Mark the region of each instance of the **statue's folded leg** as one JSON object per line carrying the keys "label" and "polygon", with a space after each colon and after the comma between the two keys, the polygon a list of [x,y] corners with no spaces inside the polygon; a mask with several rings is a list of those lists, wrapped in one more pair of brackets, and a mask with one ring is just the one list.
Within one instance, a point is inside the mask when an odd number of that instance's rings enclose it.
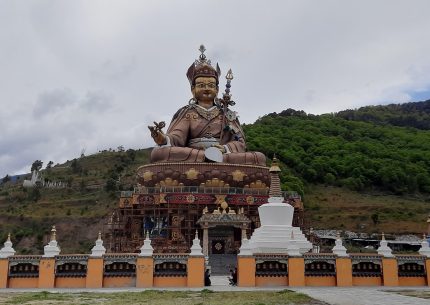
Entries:
{"label": "statue's folded leg", "polygon": [[259,152],[243,152],[241,153],[234,153],[224,154],[223,157],[223,162],[225,163],[238,164],[257,165],[262,166],[266,166],[266,159],[265,155]]}
{"label": "statue's folded leg", "polygon": [[205,158],[203,150],[196,149],[187,147],[156,147],[152,150],[150,160],[151,158],[151,163],[158,162],[204,162]]}

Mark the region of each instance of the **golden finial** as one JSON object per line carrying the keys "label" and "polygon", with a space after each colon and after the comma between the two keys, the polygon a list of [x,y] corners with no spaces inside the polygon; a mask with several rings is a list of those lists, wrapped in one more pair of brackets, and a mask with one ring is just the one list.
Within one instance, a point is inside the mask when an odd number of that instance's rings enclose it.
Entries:
{"label": "golden finial", "polygon": [[99,231],[98,234],[98,239],[101,240],[101,231]]}
{"label": "golden finial", "polygon": [[271,168],[270,166],[269,172],[281,172],[281,170],[278,163],[278,158],[277,160],[275,153],[272,160]]}
{"label": "golden finial", "polygon": [[381,240],[385,240],[385,235],[383,231],[382,233]]}
{"label": "golden finial", "polygon": [[231,69],[229,69],[226,75],[226,79],[231,81],[232,79],[233,81],[233,74]]}
{"label": "golden finial", "polygon": [[11,242],[11,233],[10,232],[8,233],[7,242]]}
{"label": "golden finial", "polygon": [[55,226],[56,225],[52,226],[51,233],[51,241],[56,241],[56,228]]}

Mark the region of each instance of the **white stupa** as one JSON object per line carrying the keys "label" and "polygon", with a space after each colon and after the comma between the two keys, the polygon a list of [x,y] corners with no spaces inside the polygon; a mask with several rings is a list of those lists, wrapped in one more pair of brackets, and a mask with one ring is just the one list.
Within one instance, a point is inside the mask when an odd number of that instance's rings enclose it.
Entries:
{"label": "white stupa", "polygon": [[430,258],[430,250],[429,243],[427,239],[425,234],[424,233],[423,238],[421,243],[421,247],[418,252],[422,255],[427,257]]}
{"label": "white stupa", "polygon": [[140,249],[140,253],[139,256],[142,257],[152,257],[153,253],[153,248],[151,244],[152,242],[149,237],[149,233],[147,230],[146,237],[142,246]]}
{"label": "white stupa", "polygon": [[[292,227],[294,209],[291,205],[284,203],[284,199],[281,192],[279,176],[280,169],[277,163],[277,159],[274,158],[270,169],[271,181],[268,203],[262,205],[258,208],[261,226],[254,231],[246,247],[249,247],[252,253],[287,253],[292,256],[300,255],[307,252],[312,249],[312,244],[306,238],[299,227]],[[249,250],[244,251],[248,252]]]}
{"label": "white stupa", "polygon": [[92,252],[90,256],[93,257],[101,257],[106,253],[106,249],[103,245],[103,241],[101,237],[101,233],[100,230],[98,234],[98,238],[96,241],[95,245],[91,250]]}
{"label": "white stupa", "polygon": [[348,257],[347,250],[343,245],[341,237],[339,232],[337,232],[336,238],[335,245],[332,250],[333,254],[337,255],[339,257]]}
{"label": "white stupa", "polygon": [[16,251],[13,249],[11,240],[10,236],[11,238],[10,232],[6,241],[4,244],[4,247],[0,249],[0,258],[6,258],[14,255]]}
{"label": "white stupa", "polygon": [[54,257],[60,254],[60,248],[56,240],[56,230],[55,226],[53,226],[51,232],[51,239],[49,243],[44,248],[44,253],[43,257]]}
{"label": "white stupa", "polygon": [[193,241],[193,244],[190,250],[192,250],[191,251],[189,255],[192,256],[204,256],[202,251],[202,247],[201,247],[199,238],[198,237],[198,232],[196,229],[195,237]]}
{"label": "white stupa", "polygon": [[381,239],[379,248],[377,249],[377,253],[385,257],[394,257],[393,253],[392,255],[392,250],[388,245],[388,243],[385,238],[385,234],[383,233],[382,232],[382,237]]}

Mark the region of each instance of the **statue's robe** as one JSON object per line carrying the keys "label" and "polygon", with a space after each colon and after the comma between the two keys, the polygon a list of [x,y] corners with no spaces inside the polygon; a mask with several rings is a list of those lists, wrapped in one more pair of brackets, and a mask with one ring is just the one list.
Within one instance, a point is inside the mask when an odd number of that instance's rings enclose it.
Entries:
{"label": "statue's robe", "polygon": [[151,154],[151,162],[205,162],[204,150],[199,140],[206,138],[214,138],[218,140],[218,144],[223,145],[228,152],[223,154],[223,162],[227,163],[240,164],[266,165],[265,157],[262,153],[256,152],[245,152],[246,148],[244,134],[239,122],[233,111],[226,109],[225,114],[223,109],[217,106],[207,109],[206,109],[195,104],[182,107],[174,116],[166,134],[168,138],[168,144],[154,148]]}

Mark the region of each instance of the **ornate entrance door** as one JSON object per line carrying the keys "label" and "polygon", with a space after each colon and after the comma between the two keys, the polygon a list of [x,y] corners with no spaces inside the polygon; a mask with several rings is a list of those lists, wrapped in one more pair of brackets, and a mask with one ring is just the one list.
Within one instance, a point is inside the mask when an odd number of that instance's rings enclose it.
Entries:
{"label": "ornate entrance door", "polygon": [[217,239],[219,240],[212,240],[212,248],[211,250],[212,254],[225,254],[225,240]]}

